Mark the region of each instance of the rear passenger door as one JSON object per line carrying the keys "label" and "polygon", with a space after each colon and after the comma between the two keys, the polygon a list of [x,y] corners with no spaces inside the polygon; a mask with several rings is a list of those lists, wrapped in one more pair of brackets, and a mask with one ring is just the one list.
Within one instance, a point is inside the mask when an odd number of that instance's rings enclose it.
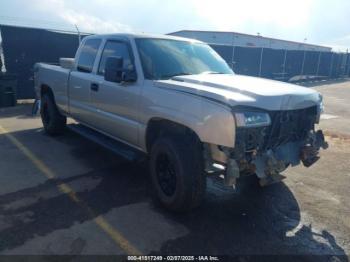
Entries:
{"label": "rear passenger door", "polygon": [[94,81],[96,75],[92,73],[95,63],[97,63],[96,59],[98,51],[102,41],[101,39],[88,39],[82,43],[77,59],[76,69],[72,72],[69,81],[69,98],[70,114],[77,120],[90,125],[94,125],[91,120],[95,110],[93,105],[91,102],[91,85]]}
{"label": "rear passenger door", "polygon": [[134,59],[130,43],[126,40],[107,40],[102,52],[96,78],[99,89],[91,93],[91,98],[93,103],[97,109],[98,115],[96,122],[101,130],[123,141],[138,147],[138,135],[139,123],[138,119],[139,115],[138,111],[139,109],[138,102],[140,98],[141,85],[138,81],[131,83],[115,83],[104,80],[104,74],[105,64],[108,57],[114,56],[123,57],[123,67],[130,70],[135,69]]}

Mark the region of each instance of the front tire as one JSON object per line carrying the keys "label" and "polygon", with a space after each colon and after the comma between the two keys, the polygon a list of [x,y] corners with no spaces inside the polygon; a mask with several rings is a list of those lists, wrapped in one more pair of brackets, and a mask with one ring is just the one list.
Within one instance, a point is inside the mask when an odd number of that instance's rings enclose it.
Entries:
{"label": "front tire", "polygon": [[206,187],[206,178],[204,173],[204,169],[201,144],[195,139],[187,139],[183,137],[160,137],[154,144],[151,151],[150,160],[150,170],[153,187],[158,201],[166,208],[173,211],[187,211],[199,206],[204,196]]}
{"label": "front tire", "polygon": [[60,114],[54,101],[52,97],[53,96],[48,93],[44,94],[43,95],[41,101],[41,108],[40,112],[43,125],[46,133],[52,136],[59,135],[63,133],[66,126],[66,117]]}

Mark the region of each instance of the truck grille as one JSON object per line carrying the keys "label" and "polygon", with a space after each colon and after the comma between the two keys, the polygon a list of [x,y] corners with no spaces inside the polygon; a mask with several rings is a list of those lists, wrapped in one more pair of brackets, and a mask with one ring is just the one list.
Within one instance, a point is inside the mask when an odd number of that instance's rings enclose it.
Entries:
{"label": "truck grille", "polygon": [[313,129],[316,121],[317,113],[317,106],[307,108],[298,110],[276,111],[270,111],[268,112],[271,118],[271,125],[267,127],[247,128],[238,128],[236,136],[236,145],[240,148],[244,147],[245,152],[253,150],[264,151],[269,149],[273,149],[288,142],[299,141],[306,139],[308,132]]}

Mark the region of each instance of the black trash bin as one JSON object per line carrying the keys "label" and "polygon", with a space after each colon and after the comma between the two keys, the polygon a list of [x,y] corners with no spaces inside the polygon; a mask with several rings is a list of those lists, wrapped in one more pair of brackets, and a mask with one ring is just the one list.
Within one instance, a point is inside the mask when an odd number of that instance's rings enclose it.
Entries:
{"label": "black trash bin", "polygon": [[8,107],[15,106],[17,102],[16,94],[17,86],[17,77],[16,75],[4,74],[0,73],[0,107]]}

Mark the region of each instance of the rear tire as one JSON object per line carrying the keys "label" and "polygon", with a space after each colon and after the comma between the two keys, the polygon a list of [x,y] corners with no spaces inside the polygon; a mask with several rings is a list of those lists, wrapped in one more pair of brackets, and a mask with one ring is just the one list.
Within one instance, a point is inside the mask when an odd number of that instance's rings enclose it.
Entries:
{"label": "rear tire", "polygon": [[206,177],[204,173],[204,169],[201,144],[195,139],[187,139],[183,137],[160,137],[152,146],[150,158],[150,170],[153,187],[157,199],[161,205],[170,210],[184,212],[199,206],[205,194],[206,186]]}
{"label": "rear tire", "polygon": [[66,117],[60,114],[51,94],[47,93],[43,95],[41,101],[41,107],[40,111],[41,117],[45,132],[50,135],[53,136],[62,134],[64,132],[66,125]]}

